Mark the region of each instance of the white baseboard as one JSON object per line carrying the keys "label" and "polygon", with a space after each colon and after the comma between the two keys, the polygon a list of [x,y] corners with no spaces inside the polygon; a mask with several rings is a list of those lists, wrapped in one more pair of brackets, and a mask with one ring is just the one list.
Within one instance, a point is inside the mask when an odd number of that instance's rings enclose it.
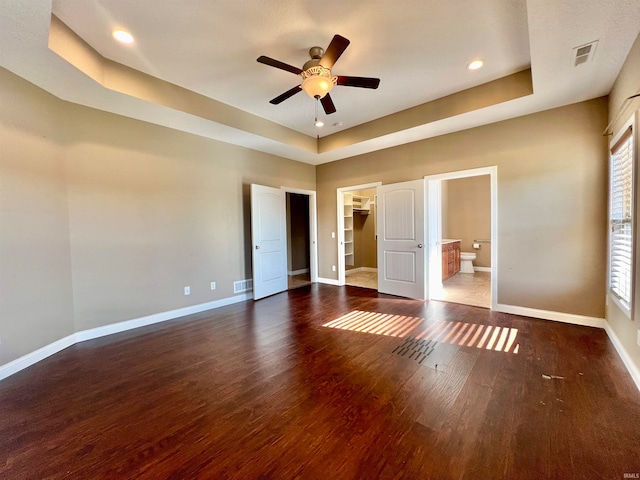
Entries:
{"label": "white baseboard", "polygon": [[627,351],[622,344],[611,326],[609,322],[605,322],[604,328],[611,342],[618,353],[637,387],[640,391],[640,370],[634,363]]}
{"label": "white baseboard", "polygon": [[63,338],[27,354],[1,366],[0,367],[0,381],[38,362],[76,343],[75,334],[72,334]]}
{"label": "white baseboard", "polygon": [[166,321],[201,312],[248,300],[253,298],[252,292],[243,294],[214,301],[151,315],[117,323],[82,331],[76,333],[76,342],[80,342],[105,336],[149,325]]}
{"label": "white baseboard", "polygon": [[486,267],[474,266],[474,271],[487,272],[491,273],[491,267]]}
{"label": "white baseboard", "polygon": [[345,271],[345,275],[349,275],[354,273],[365,272],[373,272],[373,273],[377,272],[377,268],[369,267],[355,267],[357,268],[347,270]]}
{"label": "white baseboard", "polygon": [[340,286],[339,284],[339,280],[335,279],[329,279],[320,277],[319,276],[317,280],[319,284],[320,283],[338,286]]}
{"label": "white baseboard", "polygon": [[525,307],[516,306],[501,304],[497,304],[493,310],[500,312],[530,317],[556,321],[578,325],[600,328],[605,328],[606,319],[602,318],[592,317],[566,313],[543,310]]}
{"label": "white baseboard", "polygon": [[54,342],[8,363],[0,366],[0,380],[8,377],[64,349],[77,343],[161,322],[166,321],[248,300],[253,298],[253,293],[239,295],[201,304],[160,313],[91,329],[77,332]]}
{"label": "white baseboard", "polygon": [[310,270],[307,268],[305,269],[301,269],[293,271],[288,271],[288,275],[290,276],[299,275],[306,273],[309,273]]}

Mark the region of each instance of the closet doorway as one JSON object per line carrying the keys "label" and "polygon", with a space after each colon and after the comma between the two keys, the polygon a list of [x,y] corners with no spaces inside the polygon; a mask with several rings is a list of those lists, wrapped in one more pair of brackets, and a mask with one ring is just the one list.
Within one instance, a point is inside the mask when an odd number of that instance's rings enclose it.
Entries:
{"label": "closet doorway", "polygon": [[312,241],[310,196],[306,194],[287,191],[286,197],[287,261],[288,289],[293,289],[308,285],[312,283],[311,272],[311,251]]}
{"label": "closet doorway", "polygon": [[374,184],[360,185],[338,189],[338,208],[339,284],[355,286],[377,290],[377,274],[376,187],[382,183],[378,182]]}

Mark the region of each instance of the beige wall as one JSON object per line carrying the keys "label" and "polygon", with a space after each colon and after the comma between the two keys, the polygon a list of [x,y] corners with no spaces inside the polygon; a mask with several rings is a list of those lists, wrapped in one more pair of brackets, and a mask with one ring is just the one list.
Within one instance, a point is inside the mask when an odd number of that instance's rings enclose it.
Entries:
{"label": "beige wall", "polygon": [[[250,201],[249,184],[315,189],[315,167],[60,101],[6,71],[0,69],[0,130],[3,151],[0,160],[0,210],[3,225],[0,239],[2,303],[0,321],[0,365],[74,332],[232,296],[232,282],[251,277]],[[191,285],[191,296],[183,296],[183,286]],[[210,291],[209,282],[216,281],[218,289]]]}
{"label": "beige wall", "polygon": [[443,226],[443,238],[461,239],[461,251],[476,253],[476,258],[473,262],[475,266],[484,267],[491,267],[491,243],[480,243],[480,249],[473,249],[474,239],[491,240],[491,206],[490,175],[478,176],[442,181],[442,210]]}
{"label": "beige wall", "polygon": [[[448,212],[448,181],[443,181],[440,183],[441,193],[441,212]],[[452,238],[449,236],[448,215],[443,213],[441,215],[441,234],[442,238]]]}
{"label": "beige wall", "polygon": [[[624,99],[640,92],[640,35],[636,40],[615,83],[610,96],[611,100],[609,114],[611,119],[617,118],[613,126],[613,132],[617,133],[621,126],[634,114],[636,119],[636,129],[634,138],[637,152],[640,144],[640,99],[627,103],[627,107],[621,111]],[[640,328],[640,309],[638,305],[640,298],[640,234],[636,217],[635,242],[635,259],[634,296],[635,312],[631,320],[610,300],[607,307],[607,320],[618,338],[629,355],[629,359],[633,362],[637,370],[640,371],[640,347],[636,344],[637,333]],[[636,204],[636,215],[640,210],[640,182],[635,186],[634,192]],[[638,181],[640,181],[640,175],[636,175]],[[638,168],[637,157],[635,166]]]}
{"label": "beige wall", "polygon": [[640,93],[640,34],[636,39],[616,80],[609,96],[609,121],[613,122],[612,128],[615,131],[621,127],[627,119],[640,109],[640,97],[625,103],[626,99],[631,96]]}
{"label": "beige wall", "polygon": [[604,281],[605,277],[607,164],[606,139],[600,134],[607,124],[607,98],[601,98],[585,102],[392,148],[318,166],[316,171],[319,221],[319,277],[337,279],[330,267],[337,260],[337,245],[330,233],[336,230],[336,188],[380,181],[386,184],[421,178],[427,175],[496,165],[498,169],[498,303],[602,318],[604,314]]}
{"label": "beige wall", "polygon": [[[287,186],[314,189],[314,169],[310,166],[227,144],[82,107],[65,105],[70,117],[75,120],[73,139],[66,152],[76,328],[80,330],[214,300],[233,296],[233,281],[251,278],[249,206],[249,185],[254,182],[273,187]],[[183,296],[184,285],[191,286],[191,296]],[[209,287],[212,280],[217,282],[217,290],[211,291]]]}
{"label": "beige wall", "polygon": [[66,120],[58,113],[59,102],[50,96],[0,68],[0,343],[0,365],[74,333],[72,285],[66,181],[64,159]]}

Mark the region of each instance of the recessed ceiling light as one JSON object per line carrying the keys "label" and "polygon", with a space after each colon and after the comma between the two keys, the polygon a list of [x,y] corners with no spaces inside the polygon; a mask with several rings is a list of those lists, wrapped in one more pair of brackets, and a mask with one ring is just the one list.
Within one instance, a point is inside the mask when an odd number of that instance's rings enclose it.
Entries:
{"label": "recessed ceiling light", "polygon": [[324,125],[324,123],[320,120],[318,120],[315,122],[315,126],[318,127],[323,127]]}
{"label": "recessed ceiling light", "polygon": [[484,61],[478,59],[471,62],[467,65],[467,69],[470,70],[476,70],[480,68],[484,65]]}
{"label": "recessed ceiling light", "polygon": [[112,34],[113,38],[120,42],[125,43],[133,43],[134,39],[132,35],[128,32],[124,30],[120,29],[115,29],[117,30],[113,30]]}

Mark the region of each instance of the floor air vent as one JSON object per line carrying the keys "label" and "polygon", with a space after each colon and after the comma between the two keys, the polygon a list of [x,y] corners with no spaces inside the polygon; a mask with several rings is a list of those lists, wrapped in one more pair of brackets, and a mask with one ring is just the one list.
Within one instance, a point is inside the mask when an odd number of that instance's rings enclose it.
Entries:
{"label": "floor air vent", "polygon": [[401,356],[405,356],[415,360],[420,364],[433,352],[437,344],[437,342],[433,340],[418,339],[413,337],[407,337],[404,343],[396,347],[392,352]]}

